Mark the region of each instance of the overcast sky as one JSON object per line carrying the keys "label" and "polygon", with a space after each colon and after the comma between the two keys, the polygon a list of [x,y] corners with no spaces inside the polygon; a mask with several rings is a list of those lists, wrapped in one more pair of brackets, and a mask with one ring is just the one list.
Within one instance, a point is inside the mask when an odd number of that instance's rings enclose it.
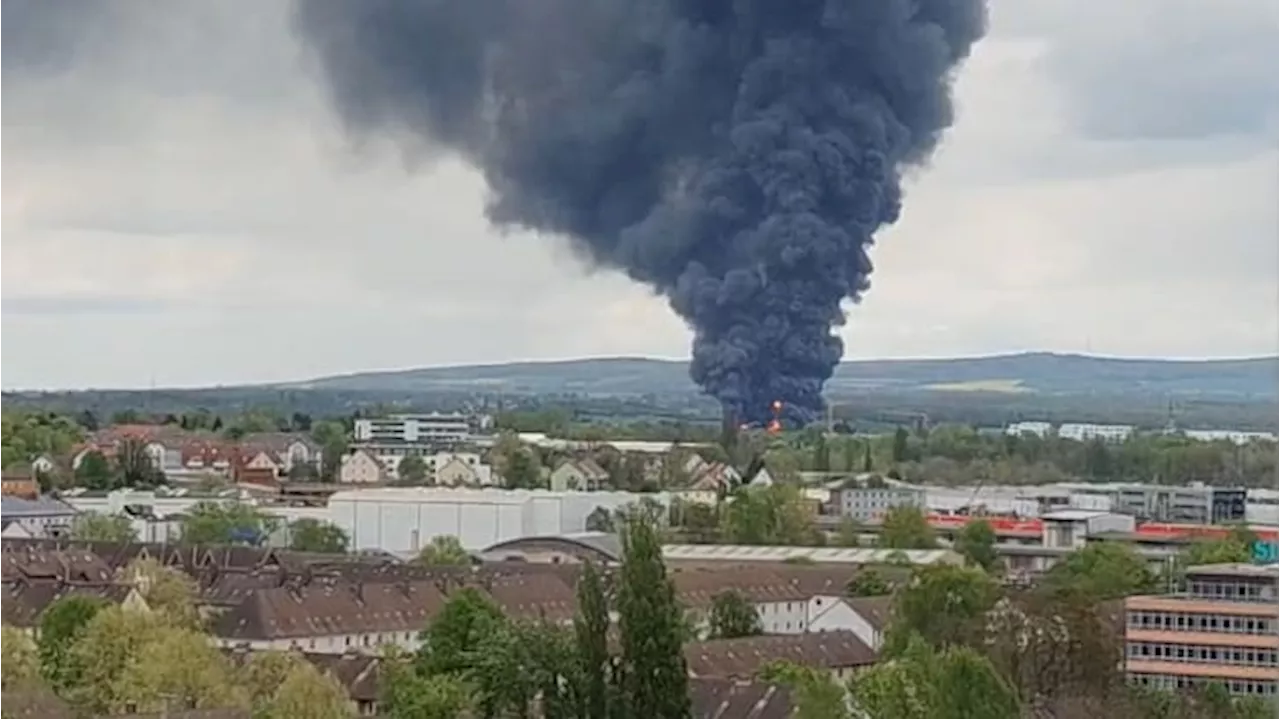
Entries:
{"label": "overcast sky", "polygon": [[[445,364],[604,355],[688,356],[688,332],[659,298],[615,275],[582,268],[555,238],[496,234],[482,219],[483,185],[466,167],[407,168],[391,147],[353,148],[343,136],[291,31],[286,3],[184,0],[105,0],[51,13],[48,0],[6,0],[3,21],[3,325],[0,379],[6,389],[208,384],[295,379],[339,372]],[[960,117],[930,169],[909,180],[902,221],[878,236],[872,288],[843,331],[851,357],[953,356],[1031,350],[1192,357],[1274,354],[1277,349],[1277,7],[1256,0],[994,0],[991,32],[963,69],[957,90]]]}

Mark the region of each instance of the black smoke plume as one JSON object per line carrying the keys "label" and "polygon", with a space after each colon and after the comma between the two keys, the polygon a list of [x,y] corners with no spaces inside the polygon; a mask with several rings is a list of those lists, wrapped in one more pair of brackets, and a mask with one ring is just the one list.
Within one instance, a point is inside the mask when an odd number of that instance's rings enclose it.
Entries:
{"label": "black smoke plume", "polygon": [[483,172],[492,193],[487,215],[493,223],[565,234],[594,263],[617,268],[663,294],[694,331],[691,377],[743,422],[768,423],[772,400],[783,400],[789,421],[807,421],[824,406],[820,391],[844,352],[832,329],[844,323],[843,301],[867,290],[873,232],[899,218],[902,171],[927,160],[952,118],[950,76],[985,30],[985,0],[298,0],[297,30],[319,60],[341,118],[354,133],[381,133],[458,152]]}

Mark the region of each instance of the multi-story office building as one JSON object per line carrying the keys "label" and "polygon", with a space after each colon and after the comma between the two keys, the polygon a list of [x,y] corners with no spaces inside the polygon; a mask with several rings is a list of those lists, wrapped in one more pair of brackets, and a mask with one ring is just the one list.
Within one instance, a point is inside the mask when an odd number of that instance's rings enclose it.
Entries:
{"label": "multi-story office building", "polygon": [[1212,524],[1243,522],[1247,519],[1247,490],[1240,488],[1193,486],[1176,487],[1145,485],[1128,485],[1115,488],[1113,496],[1112,511],[1133,515],[1140,520],[1177,523]]}
{"label": "multi-story office building", "polygon": [[357,443],[377,444],[434,445],[449,445],[469,442],[473,439],[480,423],[478,419],[462,414],[431,413],[391,415],[386,417],[356,420],[354,426],[354,438]]}
{"label": "multi-story office building", "polygon": [[1206,683],[1221,683],[1233,694],[1275,697],[1277,693],[1277,565],[1224,564],[1193,567],[1187,571],[1184,592],[1159,596],[1134,596],[1126,599],[1125,668],[1130,682],[1163,689],[1182,689]]}
{"label": "multi-story office building", "polygon": [[926,505],[926,495],[923,489],[901,484],[890,484],[880,480],[851,480],[839,488],[831,491],[831,499],[840,515],[861,522],[877,521],[892,508],[903,506],[913,506],[923,509]]}

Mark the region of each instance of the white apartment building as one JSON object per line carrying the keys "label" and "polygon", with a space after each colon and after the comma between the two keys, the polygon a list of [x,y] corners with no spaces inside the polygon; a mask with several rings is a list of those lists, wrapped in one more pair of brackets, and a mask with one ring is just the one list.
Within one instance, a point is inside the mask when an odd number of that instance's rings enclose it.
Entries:
{"label": "white apartment building", "polygon": [[354,424],[354,438],[357,443],[401,445],[446,445],[470,442],[475,437],[475,428],[485,423],[481,420],[459,413],[431,413],[427,414],[400,414],[379,418],[357,419]]}
{"label": "white apartment building", "polygon": [[1053,426],[1049,422],[1035,421],[1025,421],[1010,424],[1005,431],[1006,434],[1012,436],[1021,436],[1025,434],[1031,434],[1040,437],[1046,437],[1053,431]]}
{"label": "white apartment building", "polygon": [[1109,442],[1121,442],[1129,438],[1134,432],[1134,427],[1127,425],[1105,425],[1081,423],[1070,423],[1059,426],[1057,433],[1060,438],[1081,441],[1087,441],[1098,439]]}

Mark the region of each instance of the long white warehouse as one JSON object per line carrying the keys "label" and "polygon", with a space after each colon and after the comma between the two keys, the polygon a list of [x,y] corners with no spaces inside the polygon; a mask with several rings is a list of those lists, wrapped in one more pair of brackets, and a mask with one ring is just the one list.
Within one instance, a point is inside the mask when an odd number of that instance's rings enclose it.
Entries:
{"label": "long white warehouse", "polygon": [[555,492],[543,490],[451,489],[417,487],[413,488],[376,488],[337,492],[330,497],[328,505],[330,520],[347,532],[353,549],[374,549],[402,553],[415,553],[438,535],[455,535],[468,550],[480,550],[498,543],[527,536],[554,535],[585,531],[587,517],[599,506],[611,511],[649,497],[665,506],[670,502],[666,494],[643,495],[624,492]]}

